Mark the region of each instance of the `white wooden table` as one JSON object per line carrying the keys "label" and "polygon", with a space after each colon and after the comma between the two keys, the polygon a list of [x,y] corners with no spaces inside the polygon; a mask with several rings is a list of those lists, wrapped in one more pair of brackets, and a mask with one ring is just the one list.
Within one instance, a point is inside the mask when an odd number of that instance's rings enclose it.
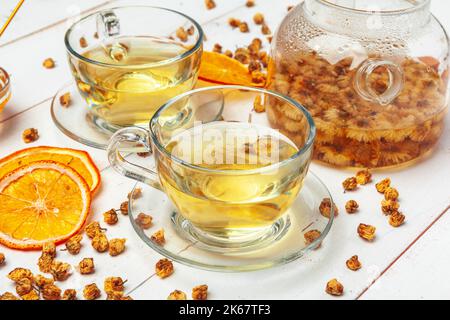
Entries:
{"label": "white wooden table", "polygon": [[[203,271],[176,264],[174,275],[164,280],[153,276],[154,264],[161,257],[145,245],[133,231],[128,219],[121,217],[118,226],[108,228],[108,235],[128,238],[127,252],[116,258],[94,253],[85,238],[82,253],[76,257],[60,252],[58,258],[76,265],[83,257],[95,257],[97,269],[95,275],[81,276],[76,272],[60,287],[81,290],[85,284],[95,282],[100,286],[106,276],[116,275],[128,279],[127,289],[135,299],[165,299],[172,290],[179,289],[189,293],[193,286],[206,283],[210,286],[210,299],[332,299],[324,291],[325,283],[332,278],[338,278],[345,286],[345,299],[422,298],[450,298],[450,179],[450,130],[448,125],[438,147],[432,157],[411,168],[398,171],[375,172],[375,181],[389,175],[401,194],[401,205],[407,216],[407,223],[399,229],[392,229],[380,213],[379,205],[380,197],[376,196],[372,185],[350,195],[342,193],[341,182],[351,174],[314,164],[311,169],[325,181],[341,209],[341,214],[334,225],[322,248],[295,262],[275,269],[249,273],[226,274]],[[104,151],[93,149],[79,144],[62,134],[54,125],[50,117],[50,102],[57,89],[71,80],[63,40],[64,31],[80,15],[99,8],[114,5],[115,1],[93,0],[27,0],[6,34],[0,40],[0,66],[9,71],[12,79],[13,97],[0,117],[0,157],[29,146],[22,143],[21,134],[24,129],[34,127],[38,129],[41,137],[34,145],[47,145],[69,147],[87,150],[91,154],[102,171],[103,187],[93,203],[91,219],[102,220],[101,213],[113,206],[117,207],[135,183],[118,175],[109,168]],[[250,41],[255,36],[261,37],[260,30],[250,23],[251,34],[244,34],[231,30],[225,23],[230,16],[250,21],[256,11],[263,12],[273,30],[284,16],[288,5],[295,4],[296,0],[256,0],[257,6],[250,9],[245,7],[245,0],[217,0],[217,9],[206,11],[202,0],[147,0],[148,4],[170,7],[184,12],[198,20],[204,28],[208,38],[205,47],[210,50],[216,38],[225,48],[233,49]],[[39,253],[14,251],[0,246],[0,251],[7,256],[7,265],[0,268],[0,292],[15,290],[6,276],[14,267],[30,267],[37,272],[36,263]],[[433,0],[432,11],[450,31],[450,2],[442,0]],[[378,226],[377,240],[373,243],[366,243],[357,237],[356,228],[360,222]],[[363,207],[358,214],[350,216],[344,213],[343,206],[350,197],[355,198]],[[359,255],[364,267],[358,272],[351,272],[345,266],[345,261],[354,254]],[[0,22],[13,4],[14,0],[7,0],[0,3]],[[44,69],[41,64],[47,56],[56,59],[57,67],[51,70]]]}

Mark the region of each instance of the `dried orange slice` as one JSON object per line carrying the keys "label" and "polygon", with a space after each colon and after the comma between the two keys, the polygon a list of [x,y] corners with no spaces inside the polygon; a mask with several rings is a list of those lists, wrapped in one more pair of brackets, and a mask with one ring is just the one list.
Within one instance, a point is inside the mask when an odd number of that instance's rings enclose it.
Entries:
{"label": "dried orange slice", "polygon": [[52,161],[39,161],[21,167],[4,176],[0,181],[0,243],[14,249],[29,250],[41,249],[43,244],[49,241],[60,243],[66,240],[78,232],[85,222],[90,210],[91,196],[90,189],[85,180],[73,169],[65,165]]}
{"label": "dried orange slice", "polygon": [[202,56],[199,74],[199,79],[219,84],[240,85],[259,87],[263,86],[263,84],[257,84],[252,81],[252,77],[245,65],[234,59],[220,53],[204,51]]}
{"label": "dried orange slice", "polygon": [[49,160],[64,164],[69,166],[82,176],[90,187],[91,192],[95,193],[98,189],[101,181],[100,172],[87,152],[79,150],[64,148],[42,146],[38,147],[28,148],[14,153],[0,160],[0,179],[6,174],[19,167],[36,161]]}

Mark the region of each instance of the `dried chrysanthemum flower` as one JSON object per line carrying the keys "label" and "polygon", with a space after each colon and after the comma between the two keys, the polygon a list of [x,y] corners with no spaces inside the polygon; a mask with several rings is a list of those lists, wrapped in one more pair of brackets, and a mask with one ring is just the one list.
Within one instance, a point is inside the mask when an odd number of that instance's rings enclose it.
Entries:
{"label": "dried chrysanthemum flower", "polygon": [[152,220],[153,218],[151,216],[144,213],[140,213],[135,220],[135,221],[139,227],[140,226],[143,229],[149,229],[152,225]]}
{"label": "dried chrysanthemum flower", "polygon": [[255,3],[255,0],[247,0],[246,2],[246,6],[249,7],[254,7]]}
{"label": "dried chrysanthemum flower", "polygon": [[4,265],[6,260],[5,255],[2,253],[0,253],[0,266]]}
{"label": "dried chrysanthemum flower", "polygon": [[[330,198],[324,198],[321,203],[319,209],[321,215],[327,218],[330,218],[331,214],[331,203],[332,203]],[[336,217],[338,214],[338,210],[337,206],[333,203],[333,208],[334,216]]]}
{"label": "dried chrysanthemum flower", "polygon": [[186,31],[183,27],[179,27],[176,31],[176,36],[183,42],[187,42],[188,39],[188,35]]}
{"label": "dried chrysanthemum flower", "polygon": [[206,285],[201,285],[194,287],[192,290],[192,298],[195,300],[207,300],[208,292],[208,286]]}
{"label": "dried chrysanthemum flower", "polygon": [[118,220],[117,212],[113,209],[111,209],[103,213],[104,222],[108,224],[109,225],[113,225],[117,224]]}
{"label": "dried chrysanthemum flower", "polygon": [[376,188],[378,192],[384,194],[384,193],[388,187],[389,189],[391,181],[390,178],[387,178],[381,181],[376,184]]}
{"label": "dried chrysanthemum flower", "polygon": [[227,49],[223,54],[228,57],[231,58],[233,58],[233,53],[232,51]]}
{"label": "dried chrysanthemum flower", "polygon": [[242,22],[239,24],[239,28],[240,32],[244,33],[248,33],[249,32],[249,28],[247,23],[246,22]]}
{"label": "dried chrysanthemum flower", "polygon": [[159,277],[163,279],[173,274],[174,270],[173,264],[170,260],[166,259],[160,259],[156,264],[155,268],[155,272]]}
{"label": "dried chrysanthemum flower", "polygon": [[66,108],[70,106],[71,101],[71,97],[70,92],[66,92],[68,93],[65,93],[59,97],[59,101],[61,106]]}
{"label": "dried chrysanthemum flower", "polygon": [[75,255],[79,254],[81,247],[82,235],[78,234],[69,239],[66,243],[65,246],[67,250],[70,254]]}
{"label": "dried chrysanthemum flower", "polygon": [[[321,236],[321,232],[317,230],[310,230],[304,234],[305,243],[308,245],[312,243],[316,240]],[[317,247],[318,248],[320,247],[320,243]]]}
{"label": "dried chrysanthemum flower", "polygon": [[50,284],[54,284],[54,282],[53,278],[48,278],[41,275],[36,275],[34,278],[34,282],[37,286],[37,287],[41,289],[45,286]]}
{"label": "dried chrysanthemum flower", "polygon": [[365,185],[371,182],[372,176],[372,175],[368,169],[366,169],[364,170],[358,171],[356,174],[356,179],[358,184],[361,185]]}
{"label": "dried chrysanthemum flower", "polygon": [[346,262],[347,267],[351,270],[353,271],[357,271],[357,270],[361,269],[362,265],[357,255],[353,256],[349,259]]}
{"label": "dried chrysanthemum flower", "polygon": [[103,233],[97,233],[92,240],[91,244],[92,246],[97,252],[102,253],[107,251],[109,247],[109,243],[107,238],[105,234]]}
{"label": "dried chrysanthemum flower", "polygon": [[385,190],[384,195],[386,200],[396,201],[399,197],[399,193],[396,188],[389,187]]}
{"label": "dried chrysanthemum flower", "polygon": [[125,248],[126,239],[112,239],[109,243],[109,252],[110,256],[116,256],[124,252]]}
{"label": "dried chrysanthemum flower", "polygon": [[260,25],[264,23],[264,15],[261,13],[257,13],[253,16],[253,20],[255,24]]}
{"label": "dried chrysanthemum flower", "polygon": [[230,18],[228,19],[228,23],[231,27],[235,28],[239,27],[239,26],[241,22],[239,19],[234,18]]}
{"label": "dried chrysanthemum flower", "polygon": [[187,300],[187,295],[183,292],[179,290],[173,290],[175,291],[171,292],[167,298],[167,300]]}
{"label": "dried chrysanthemum flower", "polygon": [[119,292],[123,293],[124,289],[124,282],[121,277],[109,277],[105,279],[104,284],[104,291],[108,294],[114,293],[115,292]]}
{"label": "dried chrysanthemum flower", "polygon": [[208,10],[214,9],[216,6],[215,1],[213,0],[205,0],[204,3],[205,1],[205,5]]}
{"label": "dried chrysanthemum flower", "polygon": [[43,299],[48,300],[61,300],[61,289],[57,287],[57,286],[53,284],[49,284],[49,285],[44,286],[41,291],[41,292]]}
{"label": "dried chrysanthemum flower", "polygon": [[139,199],[142,195],[142,189],[138,187],[139,188],[136,188],[131,192],[128,194],[128,199],[135,199],[133,200]]}
{"label": "dried chrysanthemum flower", "polygon": [[85,258],[79,262],[79,266],[78,264],[80,274],[85,275],[89,274],[93,274],[95,271],[94,259],[92,258]]}
{"label": "dried chrysanthemum flower", "polygon": [[39,294],[39,292],[35,289],[33,288],[31,291],[26,294],[22,295],[21,296],[22,300],[29,301],[35,301],[40,299]]}
{"label": "dried chrysanthemum flower", "polygon": [[88,237],[92,239],[99,233],[102,233],[104,229],[102,229],[98,221],[94,221],[90,223],[85,227],[85,231]]}
{"label": "dried chrysanthemum flower", "polygon": [[243,64],[249,64],[250,62],[250,55],[248,49],[244,48],[239,48],[235,51],[234,58],[234,59],[238,61]]}
{"label": "dried chrysanthemum flower", "polygon": [[358,203],[354,200],[349,200],[346,204],[345,206],[347,213],[351,214],[356,213],[359,207]]}
{"label": "dried chrysanthemum flower", "polygon": [[7,292],[1,295],[0,296],[0,301],[15,300],[21,300],[18,297],[13,294],[9,292]]}
{"label": "dried chrysanthemum flower", "polygon": [[27,278],[31,280],[33,279],[33,275],[31,271],[29,269],[21,268],[15,268],[15,269],[11,271],[8,275],[8,278],[13,281],[17,283],[20,280],[24,278]]}
{"label": "dried chrysanthemum flower", "polygon": [[151,236],[151,240],[155,243],[161,246],[162,245],[165,243],[164,229],[160,229]]}
{"label": "dried chrysanthemum flower", "polygon": [[336,279],[333,279],[329,281],[326,286],[326,292],[331,295],[336,296],[342,296],[344,292],[344,288],[342,284]]}
{"label": "dried chrysanthemum flower", "polygon": [[125,294],[121,291],[113,291],[111,292],[107,292],[107,296],[106,300],[113,300],[117,301],[122,300],[124,296],[122,295]]}
{"label": "dried chrysanthemum flower", "polygon": [[218,53],[222,53],[223,48],[219,43],[215,43],[217,44],[214,44],[213,49],[212,51]]}
{"label": "dried chrysanthemum flower", "polygon": [[101,296],[101,292],[100,290],[95,283],[91,283],[93,284],[86,285],[83,290],[83,295],[86,300],[93,300],[97,299]]}
{"label": "dried chrysanthemum flower", "polygon": [[80,37],[79,42],[81,48],[86,48],[88,45],[87,41],[85,37]]}
{"label": "dried chrysanthemum flower", "polygon": [[38,265],[40,271],[44,273],[49,273],[51,268],[51,265],[53,261],[53,257],[50,256],[45,254],[42,254],[38,260],[37,266]]}
{"label": "dried chrysanthemum flower", "polygon": [[392,213],[389,218],[389,224],[392,226],[396,228],[399,227],[404,224],[406,217],[401,213],[397,211],[396,211]]}
{"label": "dried chrysanthemum flower", "polygon": [[28,278],[21,278],[23,279],[19,279],[16,283],[16,291],[19,296],[22,296],[27,294],[33,290],[33,280],[31,280]]}
{"label": "dried chrysanthemum flower", "polygon": [[393,200],[382,200],[381,205],[382,211],[387,215],[389,215],[398,210],[400,206],[398,202]]}
{"label": "dried chrysanthemum flower", "polygon": [[265,112],[265,106],[266,105],[262,104],[262,100],[261,96],[256,96],[256,97],[253,104],[253,108],[256,113],[260,113]]}
{"label": "dried chrysanthemum flower", "polygon": [[360,224],[358,227],[357,231],[360,237],[364,239],[365,240],[370,241],[374,240],[375,237],[376,227],[369,225],[364,224]]}
{"label": "dried chrysanthemum flower", "polygon": [[46,69],[51,69],[55,67],[55,63],[53,59],[52,58],[48,58],[44,60],[43,65]]}
{"label": "dried chrysanthemum flower", "polygon": [[252,73],[251,71],[252,82],[256,84],[264,83],[266,80],[266,75],[263,73],[259,71],[253,71]]}
{"label": "dried chrysanthemum flower", "polygon": [[350,177],[352,178],[347,178],[342,184],[343,187],[345,191],[351,191],[355,190],[358,186],[357,179],[354,177]]}
{"label": "dried chrysanthemum flower", "polygon": [[56,246],[54,242],[47,242],[46,244],[45,242],[42,248],[42,254],[48,255],[55,259],[56,255]]}
{"label": "dried chrysanthemum flower", "polygon": [[71,266],[70,264],[59,261],[54,260],[51,265],[50,273],[51,273],[55,281],[65,281],[71,274]]}
{"label": "dried chrysanthemum flower", "polygon": [[123,201],[125,202],[122,202],[120,206],[120,210],[123,215],[128,215],[129,211],[128,207],[129,203],[128,201]]}
{"label": "dried chrysanthemum flower", "polygon": [[77,294],[76,290],[72,289],[66,289],[63,294],[62,299],[63,300],[77,300]]}
{"label": "dried chrysanthemum flower", "polygon": [[270,35],[272,33],[270,28],[269,27],[266,23],[263,23],[261,29],[262,34],[266,35]]}
{"label": "dried chrysanthemum flower", "polygon": [[39,134],[37,129],[33,128],[27,128],[29,129],[25,129],[22,134],[22,138],[25,143],[31,143],[39,139]]}
{"label": "dried chrysanthemum flower", "polygon": [[261,71],[262,68],[260,63],[257,61],[256,60],[252,60],[252,62],[251,60],[248,66],[248,69],[249,73],[252,73],[256,71]]}

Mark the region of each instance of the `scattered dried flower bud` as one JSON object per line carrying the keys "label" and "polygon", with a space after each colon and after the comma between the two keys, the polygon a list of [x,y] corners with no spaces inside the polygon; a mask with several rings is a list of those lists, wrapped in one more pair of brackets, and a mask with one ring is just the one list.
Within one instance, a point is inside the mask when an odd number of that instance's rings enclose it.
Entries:
{"label": "scattered dried flower bud", "polygon": [[[319,238],[320,238],[321,234],[321,232],[317,230],[310,230],[304,234],[305,243],[308,245],[312,243]],[[318,249],[321,245],[320,243],[319,243],[316,249]]]}
{"label": "scattered dried flower bud", "polygon": [[389,224],[392,226],[396,228],[399,227],[404,224],[406,217],[401,213],[397,211],[396,211],[392,213],[389,218]]}
{"label": "scattered dried flower bud", "polygon": [[86,285],[83,290],[83,295],[86,300],[93,300],[97,299],[101,296],[101,292],[100,290],[95,283],[91,283],[93,284]]}
{"label": "scattered dried flower bud", "polygon": [[357,255],[354,256],[350,258],[350,259],[346,261],[347,268],[353,271],[357,271],[357,270],[361,269],[362,265]]}
{"label": "scattered dried flower bud", "polygon": [[261,29],[262,34],[266,35],[270,35],[272,33],[271,30],[267,24],[263,23]]}
{"label": "scattered dried flower bud", "polygon": [[33,128],[27,128],[29,129],[25,129],[22,134],[22,138],[25,143],[31,143],[39,139],[39,134],[37,129]]}
{"label": "scattered dried flower bud", "polygon": [[243,64],[247,64],[250,63],[250,56],[248,50],[247,50],[243,48],[240,48],[235,51],[234,59],[238,61]]}
{"label": "scattered dried flower bud", "polygon": [[384,195],[386,200],[396,201],[399,197],[399,193],[396,188],[389,187],[385,190]]}
{"label": "scattered dried flower bud", "polygon": [[194,287],[192,290],[192,298],[195,300],[207,300],[208,294],[208,286],[206,285],[201,285]]}
{"label": "scattered dried flower bud", "polygon": [[82,235],[75,235],[66,242],[65,246],[67,250],[70,254],[75,255],[79,254],[81,247]]}
{"label": "scattered dried flower bud", "polygon": [[118,220],[118,216],[116,211],[114,209],[110,209],[110,210],[103,213],[104,222],[109,225],[113,225],[117,224]]}
{"label": "scattered dried flower bud", "polygon": [[224,52],[224,56],[225,55],[228,57],[233,58],[233,52],[231,50],[227,50]]}
{"label": "scattered dried flower bud", "polygon": [[77,294],[76,290],[72,289],[66,289],[63,294],[62,299],[63,300],[77,300]]}
{"label": "scattered dried flower bud", "polygon": [[260,63],[258,61],[252,60],[248,66],[249,73],[252,73],[256,71],[257,73],[257,71],[261,71],[262,68]]}
{"label": "scattered dried flower bud", "polygon": [[54,242],[46,242],[48,243],[44,243],[42,249],[42,254],[48,255],[55,259],[56,255],[56,246]]}
{"label": "scattered dried flower bud", "polygon": [[239,24],[239,28],[240,32],[244,33],[248,33],[249,32],[249,28],[247,23],[246,22],[242,22]]}
{"label": "scattered dried flower bud", "polygon": [[105,300],[111,300],[118,301],[123,299],[123,292],[119,291],[107,292],[107,299]]}
{"label": "scattered dried flower bud", "polygon": [[71,274],[71,268],[70,264],[54,260],[51,265],[50,273],[51,273],[55,281],[65,281]]}
{"label": "scattered dried flower bud", "polygon": [[264,83],[266,80],[266,75],[259,71],[254,71],[251,73],[252,81],[253,83],[258,84]]}
{"label": "scattered dried flower bud", "polygon": [[54,282],[53,278],[48,278],[41,275],[38,275],[34,277],[34,282],[37,286],[37,287],[41,289],[45,286],[50,284],[54,284]]}
{"label": "scattered dried flower bud", "polygon": [[157,262],[155,267],[155,271],[158,276],[163,279],[173,274],[174,270],[173,264],[170,260],[166,259],[162,259]]}
{"label": "scattered dried flower bud", "polygon": [[326,292],[331,295],[336,296],[342,296],[344,292],[344,288],[342,284],[336,279],[333,279],[329,281],[326,286]]}
{"label": "scattered dried flower bud", "polygon": [[176,31],[176,36],[183,42],[187,42],[188,39],[188,35],[186,31],[183,27],[179,27]]}
{"label": "scattered dried flower bud", "polygon": [[37,290],[33,288],[29,293],[22,295],[21,296],[22,300],[29,301],[36,301],[40,299],[39,294]]}
{"label": "scattered dried flower bud", "polygon": [[264,15],[261,13],[257,13],[253,16],[253,20],[255,24],[260,25],[264,23]]}
{"label": "scattered dried flower bud", "polygon": [[40,271],[44,273],[49,273],[51,268],[51,265],[53,261],[53,257],[52,257],[48,255],[44,254],[40,256],[40,257],[37,264],[39,268]]}
{"label": "scattered dried flower bud", "polygon": [[358,186],[358,185],[357,181],[355,177],[350,177],[352,178],[347,178],[342,184],[343,187],[345,191],[351,191],[355,190]]}
{"label": "scattered dried flower bud", "polygon": [[88,237],[92,239],[99,233],[100,233],[104,232],[99,223],[100,222],[94,221],[90,223],[85,227],[85,231]]}
{"label": "scattered dried flower bud", "polygon": [[86,48],[88,45],[87,41],[85,37],[81,37],[79,40],[80,47],[82,48]]}
{"label": "scattered dried flower bud", "polygon": [[6,261],[5,255],[2,253],[0,253],[0,266],[3,266],[5,263],[5,259]]}
{"label": "scattered dried flower bud", "polygon": [[215,43],[212,51],[218,53],[222,53],[222,49],[223,49],[221,45],[217,43],[216,44]]}
{"label": "scattered dried flower bud", "polygon": [[135,199],[133,200],[139,199],[142,195],[142,189],[138,187],[139,188],[136,188],[128,194],[128,199]]}
{"label": "scattered dried flower bud", "polygon": [[67,92],[65,93],[59,97],[59,101],[61,106],[66,108],[70,106],[71,102],[71,97],[70,92]]}
{"label": "scattered dried flower bud", "polygon": [[122,202],[120,206],[120,210],[123,215],[128,215],[129,211],[128,204],[129,206],[129,202],[127,201],[123,201],[125,202]]}
{"label": "scattered dried flower bud", "polygon": [[13,294],[9,292],[7,292],[1,295],[0,296],[0,301],[4,301],[11,300],[9,301],[16,300],[21,300],[18,297]]}
{"label": "scattered dried flower bud", "polygon": [[358,203],[354,200],[350,200],[346,203],[345,208],[347,212],[347,213],[351,214],[356,213],[359,207]]}
{"label": "scattered dried flower bud", "polygon": [[151,240],[155,243],[161,246],[165,244],[164,229],[160,229],[151,236]]}
{"label": "scattered dried flower bud", "polygon": [[95,271],[94,259],[92,258],[85,258],[79,262],[79,266],[78,264],[80,274],[85,275],[89,274],[93,274]]}
{"label": "scattered dried flower bud", "polygon": [[17,283],[20,280],[24,278],[27,278],[31,280],[33,279],[33,275],[31,271],[29,269],[21,268],[15,268],[15,269],[11,271],[8,275],[8,278],[13,281]]}
{"label": "scattered dried flower bud", "polygon": [[16,291],[19,296],[22,296],[28,294],[33,288],[33,280],[31,280],[28,278],[21,278],[23,279],[19,279],[16,283]]}
{"label": "scattered dried flower bud", "polygon": [[378,192],[384,194],[385,190],[390,187],[391,180],[388,178],[387,178],[381,181],[376,184],[376,188]]}
{"label": "scattered dried flower bud", "polygon": [[214,9],[216,6],[215,1],[213,0],[205,0],[204,3],[205,1],[205,5],[208,10]]}
{"label": "scattered dried flower bud", "polygon": [[126,239],[112,239],[109,243],[109,252],[110,256],[115,256],[119,255],[124,252],[125,248]]}
{"label": "scattered dried flower bud", "polygon": [[357,172],[356,175],[356,179],[358,184],[361,185],[365,185],[372,181],[372,175],[368,169],[364,170],[362,170]]}
{"label": "scattered dried flower bud", "polygon": [[170,294],[167,298],[167,300],[187,300],[187,295],[183,292],[179,290],[174,290],[174,291],[170,293]]}
{"label": "scattered dried flower bud", "polygon": [[57,286],[53,284],[49,284],[49,285],[44,286],[42,290],[41,291],[42,296],[44,300],[61,300],[61,289],[57,287]]}
{"label": "scattered dried flower bud", "polygon": [[[321,203],[319,209],[321,215],[327,218],[330,218],[331,214],[331,199],[329,198],[324,198]],[[337,207],[333,202],[333,209],[334,217],[337,217],[339,212]]]}
{"label": "scattered dried flower bud", "polygon": [[398,210],[400,206],[398,202],[393,200],[382,200],[381,205],[382,210],[384,214],[389,215]]}
{"label": "scattered dried flower bud", "polygon": [[97,252],[102,253],[107,251],[109,247],[109,243],[107,238],[105,234],[103,233],[97,233],[97,234],[92,240],[91,244],[92,246]]}
{"label": "scattered dried flower bud", "polygon": [[140,226],[143,229],[149,229],[152,225],[152,220],[153,218],[151,216],[144,213],[140,213],[137,217],[135,221],[139,227]]}
{"label": "scattered dried flower bud", "polygon": [[124,282],[121,277],[109,277],[105,279],[104,284],[104,291],[108,294],[110,294],[116,292],[121,292],[123,296],[124,286]]}
{"label": "scattered dried flower bud", "polygon": [[256,97],[253,104],[253,108],[256,113],[261,113],[265,112],[265,106],[266,105],[262,104],[262,100],[261,96],[256,96]]}
{"label": "scattered dried flower bud", "polygon": [[55,67],[55,63],[53,59],[52,58],[48,58],[44,60],[43,65],[46,69],[51,69]]}
{"label": "scattered dried flower bud", "polygon": [[241,23],[242,22],[238,19],[233,18],[229,18],[228,20],[228,24],[232,27],[235,28],[239,27],[239,26]]}
{"label": "scattered dried flower bud", "polygon": [[357,231],[360,237],[368,241],[373,241],[375,237],[376,227],[369,225],[364,224],[360,224],[358,227]]}
{"label": "scattered dried flower bud", "polygon": [[254,7],[255,5],[255,1],[253,0],[247,0],[246,2],[246,6],[249,7]]}

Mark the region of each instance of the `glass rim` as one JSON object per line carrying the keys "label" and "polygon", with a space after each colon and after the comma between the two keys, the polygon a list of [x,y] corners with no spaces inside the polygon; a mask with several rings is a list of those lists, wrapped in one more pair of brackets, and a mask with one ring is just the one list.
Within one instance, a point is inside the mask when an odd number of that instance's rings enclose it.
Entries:
{"label": "glass rim", "polygon": [[[189,16],[181,12],[171,9],[157,6],[137,5],[132,5],[128,6],[119,6],[96,11],[84,17],[72,24],[72,25],[65,33],[64,41],[67,51],[74,57],[87,63],[99,66],[113,68],[148,68],[159,67],[177,62],[190,56],[199,50],[202,45],[204,37],[204,33],[202,28],[198,22]],[[199,36],[196,42],[193,46],[182,53],[172,58],[156,62],[132,65],[119,65],[97,61],[85,57],[72,48],[69,38],[75,27],[80,23],[89,19],[105,10],[110,10],[125,9],[127,8],[144,8],[160,10],[176,14],[185,18],[191,22],[195,27],[198,30]]]}
{"label": "glass rim", "polygon": [[[163,154],[181,165],[195,170],[213,173],[218,173],[226,175],[244,175],[260,173],[282,167],[297,159],[312,147],[316,136],[316,127],[312,116],[306,108],[302,104],[283,94],[271,90],[237,85],[224,85],[220,86],[214,86],[196,89],[181,94],[171,99],[161,106],[149,122],[150,137],[154,144]],[[177,157],[175,157],[160,143],[153,126],[158,125],[157,122],[161,113],[172,106],[173,104],[182,99],[189,96],[209,91],[216,91],[218,90],[241,90],[257,92],[270,95],[287,102],[298,109],[306,117],[309,127],[308,136],[303,146],[294,154],[289,158],[279,162],[263,167],[247,170],[221,170],[202,167],[185,161]]]}
{"label": "glass rim", "polygon": [[9,75],[6,70],[0,67],[0,74],[4,75],[5,81],[3,85],[0,89],[0,93],[3,93],[9,91],[10,79]]}
{"label": "glass rim", "polygon": [[384,16],[388,16],[411,13],[422,10],[422,9],[430,4],[432,0],[422,0],[422,2],[417,4],[410,8],[399,9],[389,10],[378,10],[380,11],[372,10],[356,9],[332,3],[328,0],[314,0],[330,8],[345,11],[352,13],[365,15],[372,14],[378,14]]}

